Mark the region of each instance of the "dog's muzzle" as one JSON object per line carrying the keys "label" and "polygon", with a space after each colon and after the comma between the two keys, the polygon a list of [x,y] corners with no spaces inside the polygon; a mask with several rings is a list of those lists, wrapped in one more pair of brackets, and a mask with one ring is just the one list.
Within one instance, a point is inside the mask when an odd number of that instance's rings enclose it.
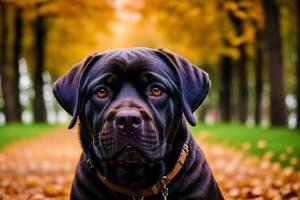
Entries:
{"label": "dog's muzzle", "polygon": [[158,160],[161,155],[161,144],[158,132],[150,112],[143,106],[131,101],[125,101],[123,102],[115,103],[108,109],[104,118],[103,125],[100,129],[99,140],[101,146],[107,156],[107,160],[122,160],[122,162],[130,162],[130,163],[145,159],[152,160]]}

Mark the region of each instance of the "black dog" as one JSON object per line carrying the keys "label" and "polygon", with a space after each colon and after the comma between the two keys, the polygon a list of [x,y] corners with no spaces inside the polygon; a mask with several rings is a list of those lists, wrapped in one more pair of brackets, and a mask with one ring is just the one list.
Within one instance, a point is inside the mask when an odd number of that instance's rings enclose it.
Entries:
{"label": "black dog", "polygon": [[112,200],[129,199],[169,199],[173,200],[198,199],[223,199],[203,154],[201,150],[191,136],[186,126],[186,119],[192,126],[196,123],[192,113],[204,100],[210,88],[210,82],[207,74],[183,58],[174,54],[161,49],[139,48],[113,50],[100,54],[93,54],[73,68],[56,82],[54,86],[54,93],[59,103],[73,118],[68,128],[73,127],[78,117],[80,122],[80,136],[83,152],[77,167],[76,176],[73,182],[71,200],[87,200],[108,199]]}

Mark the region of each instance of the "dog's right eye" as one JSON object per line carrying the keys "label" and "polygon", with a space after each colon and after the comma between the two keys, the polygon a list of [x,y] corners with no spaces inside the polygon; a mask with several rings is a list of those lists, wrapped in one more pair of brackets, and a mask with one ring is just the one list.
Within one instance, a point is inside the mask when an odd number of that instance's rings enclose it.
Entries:
{"label": "dog's right eye", "polygon": [[100,98],[104,98],[108,96],[109,94],[109,90],[107,88],[103,87],[99,89],[97,93],[97,96]]}

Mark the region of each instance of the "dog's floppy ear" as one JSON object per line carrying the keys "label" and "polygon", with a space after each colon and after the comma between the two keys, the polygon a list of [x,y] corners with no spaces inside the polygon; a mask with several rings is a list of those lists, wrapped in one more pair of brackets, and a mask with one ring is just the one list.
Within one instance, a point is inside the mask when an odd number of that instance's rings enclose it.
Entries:
{"label": "dog's floppy ear", "polygon": [[185,116],[187,120],[190,124],[194,126],[196,125],[196,121],[193,115],[193,113],[197,108],[204,100],[207,95],[211,85],[208,74],[204,71],[198,68],[185,59],[181,57],[174,53],[167,51],[163,49],[158,49],[159,52],[165,56],[168,60],[175,68],[177,72],[180,83],[181,91],[181,99]]}
{"label": "dog's floppy ear", "polygon": [[99,54],[95,53],[89,56],[85,59],[79,63],[72,67],[72,69],[70,70],[55,82],[53,88],[53,92],[59,104],[73,117],[69,125],[69,129],[73,127],[75,124],[79,113],[80,107],[80,100],[81,102],[80,94],[80,90],[83,78],[88,70],[89,67],[92,66],[98,55]]}

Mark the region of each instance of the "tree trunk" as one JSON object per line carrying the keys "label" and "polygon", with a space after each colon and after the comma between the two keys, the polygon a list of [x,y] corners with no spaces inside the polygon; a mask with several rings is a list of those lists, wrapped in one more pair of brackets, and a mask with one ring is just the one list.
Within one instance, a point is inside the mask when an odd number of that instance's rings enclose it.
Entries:
{"label": "tree trunk", "polygon": [[23,27],[22,16],[22,9],[18,7],[16,7],[15,10],[15,29],[14,48],[14,56],[13,60],[14,72],[13,81],[14,85],[14,103],[16,111],[16,119],[19,121],[21,121],[21,106],[19,98],[20,91],[19,86],[19,76],[20,78],[19,69],[19,62],[21,54],[22,38],[22,31]]}
{"label": "tree trunk", "polygon": [[281,126],[286,124],[286,108],[285,103],[284,80],[283,60],[282,53],[282,47],[280,34],[279,13],[278,6],[274,0],[263,0],[263,5],[265,16],[265,31],[266,37],[265,35],[267,47],[269,79],[270,85],[270,104],[271,124],[274,126]]}
{"label": "tree trunk", "polygon": [[297,20],[298,34],[297,55],[298,53],[297,68],[297,100],[297,128],[300,129],[300,12],[300,1],[298,0],[297,3]]}
{"label": "tree trunk", "polygon": [[[247,119],[248,113],[248,78],[246,65],[247,59],[246,49],[246,45],[243,41],[238,47],[238,48],[240,55],[237,63],[238,91],[238,120],[243,123],[245,123]],[[234,16],[232,12],[230,16],[233,23],[234,24],[236,31],[237,37],[240,37],[243,33],[244,32],[243,23],[242,19],[235,16]]]}
{"label": "tree trunk", "polygon": [[45,23],[45,19],[44,17],[39,15],[36,19],[35,24],[35,34],[36,42],[35,40],[36,49],[35,47],[36,53],[36,59],[34,73],[34,86],[35,96],[33,104],[34,112],[34,120],[37,122],[46,122],[46,113],[45,104],[43,96],[43,86],[44,84],[42,75],[44,68],[44,57],[45,45],[44,47],[46,30]]}
{"label": "tree trunk", "polygon": [[238,99],[238,109],[239,107],[238,117],[240,122],[245,123],[247,119],[248,113],[248,81],[246,65],[247,55],[246,56],[245,44],[241,44],[239,47],[240,57],[237,63],[238,79],[239,84],[238,88],[239,86],[238,92],[239,90]]}
{"label": "tree trunk", "polygon": [[231,57],[225,55],[222,57],[221,70],[221,75],[220,80],[221,78],[220,93],[220,100],[219,98],[220,106],[220,113],[221,121],[228,122],[232,121],[231,120],[231,116],[232,108],[231,100],[232,92],[231,93],[232,87],[232,61]]}
{"label": "tree trunk", "polygon": [[0,58],[0,62],[1,82],[3,101],[4,104],[3,109],[4,113],[6,122],[12,122],[17,121],[16,110],[16,108],[14,104],[15,101],[14,96],[14,89],[13,84],[14,86],[13,77],[14,73],[13,72],[13,68],[8,65],[7,53],[8,49],[8,34],[7,10],[7,6],[5,2],[0,2],[1,24],[1,28],[0,29],[1,33]]}
{"label": "tree trunk", "polygon": [[262,117],[262,104],[263,84],[263,63],[262,44],[262,34],[260,29],[259,31],[259,27],[256,26],[256,37],[255,56],[256,56],[255,63],[255,124],[258,125],[260,124]]}

